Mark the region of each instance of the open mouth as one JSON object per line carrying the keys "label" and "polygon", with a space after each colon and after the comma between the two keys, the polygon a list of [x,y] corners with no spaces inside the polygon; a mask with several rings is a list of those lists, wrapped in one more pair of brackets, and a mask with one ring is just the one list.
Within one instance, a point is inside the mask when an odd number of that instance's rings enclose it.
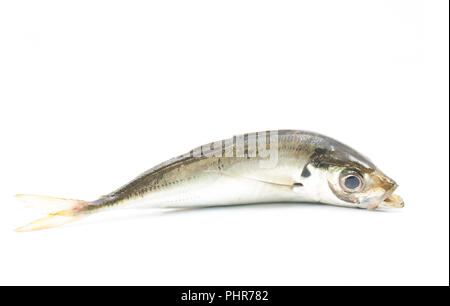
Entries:
{"label": "open mouth", "polygon": [[392,188],[386,192],[384,200],[379,204],[379,205],[387,207],[398,208],[402,208],[404,207],[404,203],[403,199],[399,196],[394,194],[393,193],[398,186],[394,181]]}
{"label": "open mouth", "polygon": [[388,207],[398,208],[402,208],[404,207],[404,203],[403,199],[399,196],[398,195],[390,194],[384,200],[384,201],[380,203],[380,205]]}
{"label": "open mouth", "polygon": [[375,209],[379,207],[399,208],[403,208],[404,207],[404,203],[403,199],[399,196],[394,194],[393,193],[397,187],[397,186],[394,182],[394,184],[391,189],[386,192],[383,197],[381,197],[380,201],[377,202],[372,204],[369,204],[367,208],[371,210]]}

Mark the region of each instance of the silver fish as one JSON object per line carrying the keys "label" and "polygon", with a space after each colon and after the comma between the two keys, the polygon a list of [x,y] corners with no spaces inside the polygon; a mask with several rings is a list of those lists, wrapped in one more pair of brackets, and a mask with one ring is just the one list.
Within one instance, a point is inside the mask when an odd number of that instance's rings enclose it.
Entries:
{"label": "silver fish", "polygon": [[53,227],[71,222],[95,212],[110,208],[132,207],[193,208],[230,205],[266,203],[293,202],[314,202],[349,207],[374,209],[380,206],[400,208],[404,206],[403,200],[392,192],[398,187],[395,182],[383,173],[368,159],[350,147],[333,139],[316,133],[294,130],[278,130],[247,134],[204,145],[178,157],[169,160],[147,171],[117,190],[94,201],[86,201],[28,195],[16,195],[21,199],[50,207],[48,216],[17,229],[17,231],[29,231]]}

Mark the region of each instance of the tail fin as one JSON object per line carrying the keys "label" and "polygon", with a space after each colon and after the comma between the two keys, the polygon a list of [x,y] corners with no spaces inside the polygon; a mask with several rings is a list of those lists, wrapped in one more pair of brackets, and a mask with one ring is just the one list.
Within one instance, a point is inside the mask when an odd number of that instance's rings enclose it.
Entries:
{"label": "tail fin", "polygon": [[16,231],[21,232],[33,231],[38,230],[56,227],[62,225],[73,222],[83,217],[84,215],[80,213],[82,209],[88,205],[87,201],[51,197],[45,196],[31,195],[19,194],[15,197],[30,205],[31,207],[49,214],[48,216],[34,221],[24,226],[17,228]]}

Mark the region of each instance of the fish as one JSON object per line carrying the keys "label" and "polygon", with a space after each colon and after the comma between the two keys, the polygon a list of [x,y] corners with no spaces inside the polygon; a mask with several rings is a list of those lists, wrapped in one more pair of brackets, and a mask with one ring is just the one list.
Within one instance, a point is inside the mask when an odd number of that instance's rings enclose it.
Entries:
{"label": "fish", "polygon": [[347,207],[374,210],[379,207],[399,208],[404,207],[404,202],[400,196],[393,194],[398,186],[396,182],[382,172],[365,156],[348,146],[332,138],[317,133],[300,130],[273,130],[240,135],[227,139],[206,144],[151,168],[120,188],[93,201],[88,201],[23,194],[15,195],[19,198],[35,206],[44,208],[49,213],[46,217],[39,219],[15,230],[23,232],[45,229],[67,224],[103,210],[129,207],[133,208],[152,207],[172,209],[192,209],[205,207],[269,203],[319,203]]}

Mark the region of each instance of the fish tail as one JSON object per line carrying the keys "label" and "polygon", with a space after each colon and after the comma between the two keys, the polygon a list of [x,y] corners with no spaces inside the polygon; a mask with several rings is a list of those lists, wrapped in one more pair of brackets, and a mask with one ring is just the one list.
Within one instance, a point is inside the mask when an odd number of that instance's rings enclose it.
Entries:
{"label": "fish tail", "polygon": [[26,225],[16,229],[17,232],[25,232],[51,228],[59,226],[75,221],[87,215],[82,213],[84,208],[88,206],[90,202],[79,200],[59,198],[44,196],[19,194],[15,197],[27,203],[32,207],[42,211],[46,211],[49,215],[43,218],[33,221]]}

